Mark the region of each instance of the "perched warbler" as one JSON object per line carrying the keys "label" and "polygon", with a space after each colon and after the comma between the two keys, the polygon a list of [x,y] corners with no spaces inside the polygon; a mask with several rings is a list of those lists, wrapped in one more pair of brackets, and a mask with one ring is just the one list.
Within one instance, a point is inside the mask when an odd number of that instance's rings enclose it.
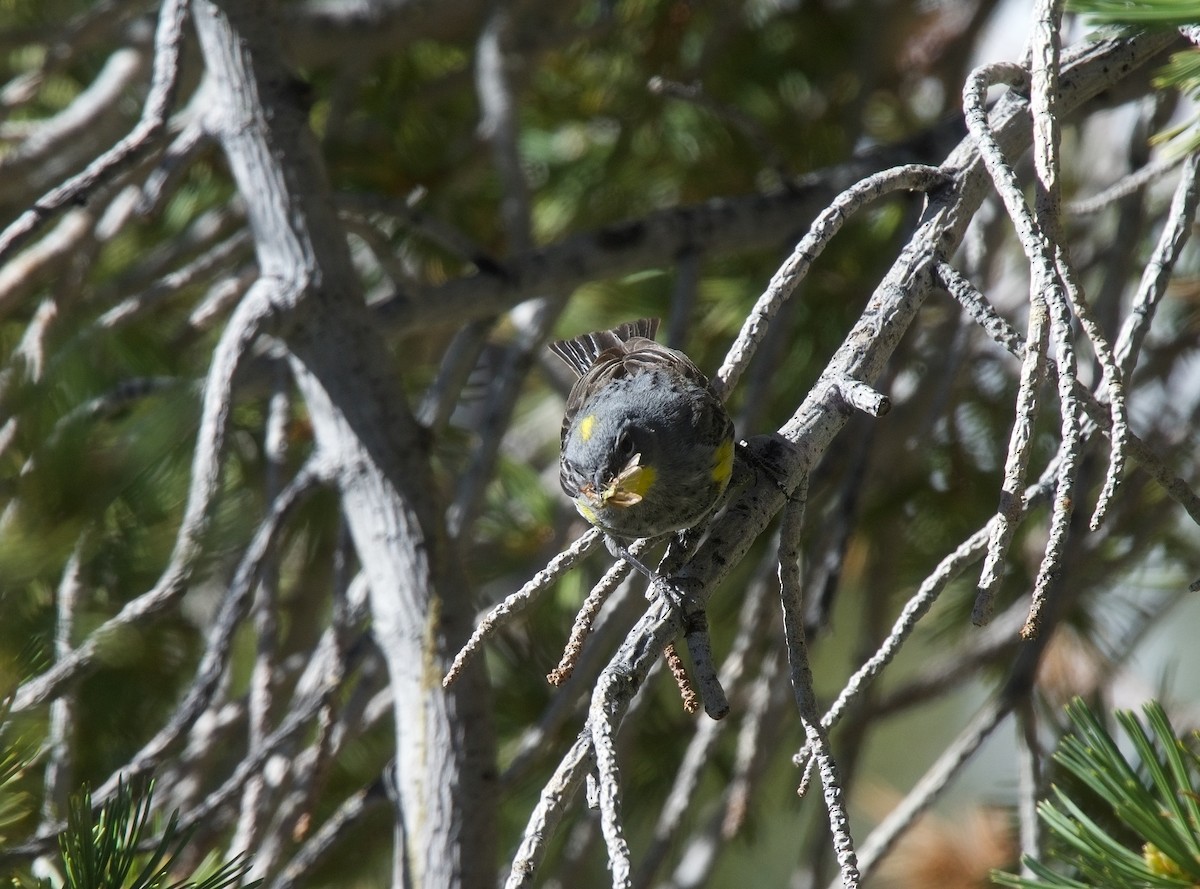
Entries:
{"label": "perched warbler", "polygon": [[714,508],[731,479],[734,459],[734,426],[723,404],[698,368],[683,353],[654,342],[659,319],[644,319],[550,344],[550,348],[579,375],[568,397],[561,433],[560,479],[563,490],[573,498],[578,512],[590,523],[613,536],[626,539],[660,536],[694,526]]}

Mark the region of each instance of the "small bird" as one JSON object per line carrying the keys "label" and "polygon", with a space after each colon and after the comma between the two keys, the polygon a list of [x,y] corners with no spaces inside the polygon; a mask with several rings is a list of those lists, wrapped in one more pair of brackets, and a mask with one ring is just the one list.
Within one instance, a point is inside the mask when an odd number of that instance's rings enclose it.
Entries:
{"label": "small bird", "polygon": [[729,483],[734,463],[734,427],[724,405],[700,370],[683,353],[654,342],[660,320],[644,319],[550,344],[550,349],[579,375],[568,397],[561,432],[560,482],[564,492],[574,499],[577,511],[591,524],[614,537],[626,539],[653,538],[692,527],[712,511]]}

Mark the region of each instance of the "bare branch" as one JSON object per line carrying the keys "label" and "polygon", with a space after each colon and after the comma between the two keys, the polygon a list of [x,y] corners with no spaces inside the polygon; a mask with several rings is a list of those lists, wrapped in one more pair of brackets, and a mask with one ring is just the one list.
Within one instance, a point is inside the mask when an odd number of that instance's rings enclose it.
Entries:
{"label": "bare branch", "polygon": [[547,676],[547,681],[556,686],[562,685],[571,675],[577,662],[583,646],[599,611],[610,596],[627,577],[632,567],[629,562],[618,560],[593,587],[581,605],[572,626],[569,638],[559,663]]}
{"label": "bare branch", "polygon": [[775,274],[767,288],[744,323],[738,338],[730,348],[725,362],[714,376],[713,387],[719,393],[726,393],[734,387],[766,333],[772,319],[806,274],[813,263],[851,215],[868,204],[897,190],[927,190],[945,182],[946,174],[935,168],[918,165],[911,165],[886,170],[863,179],[841,193],[817,218],[790,257]]}
{"label": "bare branch", "polygon": [[1135,366],[1142,344],[1182,249],[1190,236],[1200,196],[1200,154],[1192,153],[1184,162],[1165,225],[1153,254],[1147,263],[1129,313],[1118,337],[1114,352],[1123,379],[1129,379]]}
{"label": "bare branch", "polygon": [[632,886],[630,855],[628,845],[624,837],[624,827],[621,815],[621,787],[614,740],[617,721],[613,718],[616,700],[625,694],[619,687],[626,679],[615,671],[607,670],[600,677],[589,711],[589,724],[598,773],[599,797],[602,830],[608,850],[609,867],[614,889],[627,889]]}
{"label": "bare branch", "polygon": [[1032,428],[1039,406],[1038,395],[1043,377],[1050,324],[1046,293],[1056,283],[1046,247],[1038,243],[1033,219],[1026,208],[1014,173],[1007,163],[990,129],[984,104],[987,87],[1002,78],[1022,83],[1026,77],[1024,69],[1011,64],[979,69],[969,78],[963,91],[968,125],[980,146],[980,152],[1018,230],[1035,272],[1031,283],[1028,327],[1013,427],[1008,447],[997,522],[988,543],[988,553],[982,571],[972,620],[980,626],[990,619],[995,593],[1001,580],[1004,561],[1015,530],[1016,520],[1023,508],[1021,501],[1031,452]]}
{"label": "bare branch", "polygon": [[819,715],[804,633],[802,591],[799,567],[799,546],[807,488],[806,481],[785,509],[780,532],[779,571],[783,620],[793,691],[809,747],[813,750],[820,771],[834,847],[840,868],[842,889],[853,889],[860,885],[860,870],[845,805],[841,778]]}

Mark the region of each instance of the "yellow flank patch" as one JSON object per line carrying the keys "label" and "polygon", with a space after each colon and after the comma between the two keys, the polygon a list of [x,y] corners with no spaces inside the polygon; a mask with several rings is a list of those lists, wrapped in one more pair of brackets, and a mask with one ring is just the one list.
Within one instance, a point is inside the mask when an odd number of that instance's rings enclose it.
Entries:
{"label": "yellow flank patch", "polygon": [[579,424],[579,432],[584,442],[588,441],[592,436],[597,419],[596,415],[590,414],[582,419]]}
{"label": "yellow flank patch", "polygon": [[731,476],[734,462],[734,441],[730,439],[722,443],[715,452],[711,472],[713,480],[723,487],[727,484]]}

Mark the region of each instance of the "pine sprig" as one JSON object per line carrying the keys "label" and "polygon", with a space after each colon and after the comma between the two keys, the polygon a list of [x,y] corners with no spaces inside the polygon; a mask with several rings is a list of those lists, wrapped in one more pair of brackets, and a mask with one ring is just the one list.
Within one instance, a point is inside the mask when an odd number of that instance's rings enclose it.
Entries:
{"label": "pine sprig", "polygon": [[[0,733],[0,844],[5,840],[4,830],[18,823],[31,812],[31,800],[29,795],[16,786],[36,754],[36,750],[31,744],[16,740],[10,740]],[[9,725],[8,717],[11,709],[11,696],[0,700],[0,729]]]}
{"label": "pine sprig", "polygon": [[[1037,811],[1057,843],[1050,863],[1025,856],[1022,862],[1035,877],[1031,879],[1005,873],[992,874],[996,883],[1026,889],[1142,889],[1146,887],[1193,887],[1200,883],[1200,760],[1176,735],[1163,708],[1156,701],[1145,705],[1145,724],[1133,712],[1119,711],[1115,717],[1132,748],[1132,762],[1090,709],[1077,698],[1067,709],[1075,732],[1062,740],[1054,759],[1094,795],[1094,800],[1080,801],[1056,786],[1053,799],[1042,801]],[[1101,825],[1087,810],[1095,811],[1095,800],[1141,840],[1141,848],[1132,848]]]}
{"label": "pine sprig", "polygon": [[[1200,100],[1200,50],[1190,49],[1172,54],[1167,64],[1160,69],[1153,80],[1154,86],[1159,89],[1176,89],[1193,100]],[[1200,145],[1200,135],[1197,131],[1198,120],[1194,117],[1156,134],[1151,141],[1155,143],[1173,143],[1170,150],[1175,154],[1185,154],[1196,150]]]}
{"label": "pine sprig", "polygon": [[1190,0],[1118,0],[1072,0],[1066,5],[1069,11],[1085,13],[1099,22],[1115,24],[1140,24],[1170,26],[1178,26],[1200,22],[1200,5]]}
{"label": "pine sprig", "polygon": [[[1178,27],[1191,24],[1200,24],[1200,3],[1195,0],[1068,0],[1068,10],[1086,15],[1095,22],[1108,24],[1153,27]],[[1168,63],[1159,70],[1153,84],[1160,89],[1175,89],[1194,100],[1200,99],[1200,51],[1194,48],[1173,54]],[[1151,142],[1170,143],[1170,154],[1181,156],[1200,149],[1200,118],[1194,117],[1179,125],[1155,134]]]}
{"label": "pine sprig", "polygon": [[[243,854],[217,866],[205,875],[193,874],[190,878],[172,880],[172,871],[180,854],[188,846],[192,832],[179,830],[177,813],[171,814],[159,840],[149,853],[142,851],[153,831],[151,815],[153,790],[152,784],[140,793],[127,784],[121,784],[113,797],[97,809],[93,807],[90,790],[85,789],[70,799],[66,829],[59,839],[65,889],[225,889],[240,884],[249,867],[249,861]],[[40,889],[50,884],[43,881],[37,884],[21,883],[25,887],[33,885]],[[246,886],[258,886],[261,881],[254,881]]]}

